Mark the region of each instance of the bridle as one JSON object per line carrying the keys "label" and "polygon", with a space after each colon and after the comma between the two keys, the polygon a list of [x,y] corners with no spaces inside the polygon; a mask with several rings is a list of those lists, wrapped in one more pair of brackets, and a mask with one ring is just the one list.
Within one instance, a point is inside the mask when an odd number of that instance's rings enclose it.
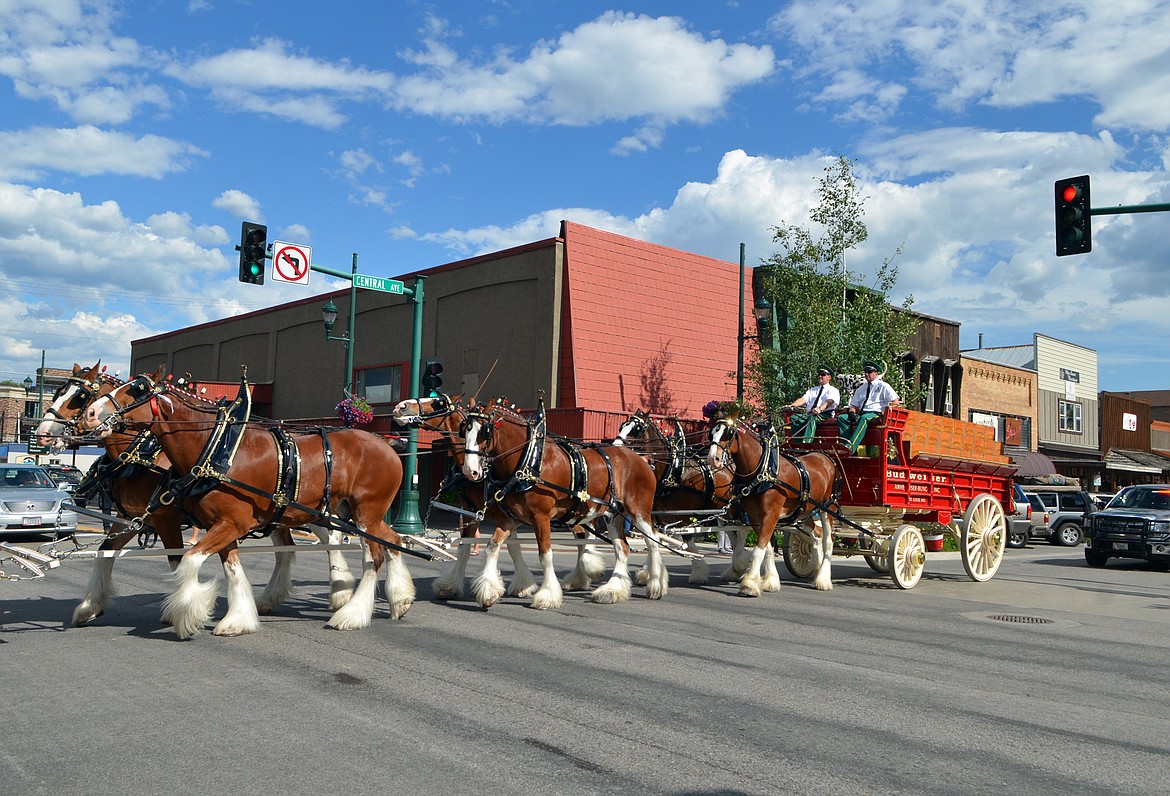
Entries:
{"label": "bridle", "polygon": [[[90,431],[100,435],[104,432],[113,433],[123,431],[126,426],[125,416],[130,412],[146,404],[151,404],[152,419],[162,419],[157,399],[166,389],[166,384],[157,384],[150,376],[142,374],[119,386],[102,398],[115,407],[111,414]],[[129,403],[121,405],[116,397],[124,390],[130,399]]]}
{"label": "bridle", "polygon": [[[37,429],[46,422],[62,427],[60,432],[37,434],[41,436],[63,440],[67,437],[73,439],[86,436],[80,428],[82,418],[87,408],[100,397],[103,386],[110,385],[117,386],[124,383],[102,373],[91,379],[75,374],[70,375],[54,394],[51,403],[38,422]],[[77,407],[70,418],[65,415],[55,406],[62,396],[69,394],[69,399],[62,408]]]}

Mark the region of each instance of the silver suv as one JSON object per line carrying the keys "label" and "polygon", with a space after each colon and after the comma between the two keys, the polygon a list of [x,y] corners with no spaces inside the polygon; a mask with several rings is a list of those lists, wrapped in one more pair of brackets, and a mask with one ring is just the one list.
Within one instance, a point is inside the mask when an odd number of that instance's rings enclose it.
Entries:
{"label": "silver suv", "polygon": [[1008,532],[1006,545],[1011,548],[1022,548],[1026,546],[1031,537],[1033,522],[1032,518],[1034,509],[1023,489],[1019,484],[1013,484],[1013,492],[1014,512],[1007,518],[1008,524]]}
{"label": "silver suv", "polygon": [[1096,503],[1088,493],[1078,487],[1064,486],[1037,486],[1028,488],[1027,492],[1038,496],[1047,510],[1049,518],[1048,542],[1056,545],[1073,546],[1081,544],[1084,539],[1084,530],[1087,523],[1086,516],[1096,510]]}

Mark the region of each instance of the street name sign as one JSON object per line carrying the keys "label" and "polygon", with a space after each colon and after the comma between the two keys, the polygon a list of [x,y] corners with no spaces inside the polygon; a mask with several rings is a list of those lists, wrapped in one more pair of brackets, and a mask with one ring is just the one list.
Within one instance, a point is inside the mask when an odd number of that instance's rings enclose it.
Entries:
{"label": "street name sign", "polygon": [[380,291],[397,294],[403,294],[404,290],[404,282],[397,280],[367,275],[353,274],[352,280],[355,287]]}

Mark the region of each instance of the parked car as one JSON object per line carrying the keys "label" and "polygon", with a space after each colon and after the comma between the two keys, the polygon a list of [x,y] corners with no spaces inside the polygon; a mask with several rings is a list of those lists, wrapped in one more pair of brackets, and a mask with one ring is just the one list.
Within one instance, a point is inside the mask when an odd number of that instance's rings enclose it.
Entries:
{"label": "parked car", "polygon": [[1052,544],[1070,546],[1079,545],[1083,541],[1087,515],[1096,510],[1096,504],[1089,493],[1077,487],[1047,486],[1039,486],[1028,489],[1027,494],[1034,494],[1039,497],[1049,515],[1047,540]]}
{"label": "parked car", "polygon": [[0,464],[0,534],[34,533],[51,534],[60,537],[75,533],[78,516],[76,512],[62,510],[61,503],[70,499],[69,495],[58,488],[45,470],[37,464]]}
{"label": "parked car", "polygon": [[82,476],[80,469],[72,465],[58,464],[51,464],[43,466],[46,471],[60,489],[71,494],[75,492],[77,487],[80,483]]}
{"label": "parked car", "polygon": [[1050,536],[1049,515],[1047,509],[1038,495],[1032,494],[1027,496],[1032,507],[1030,535],[1030,538],[1035,538],[1046,539]]}
{"label": "parked car", "polygon": [[1119,492],[1106,508],[1092,515],[1085,551],[1086,562],[1090,566],[1102,568],[1110,557],[1142,559],[1170,567],[1170,484],[1128,486]]}
{"label": "parked car", "polygon": [[1013,484],[1014,511],[1008,518],[1008,531],[1006,545],[1012,548],[1022,548],[1026,546],[1031,536],[1033,507],[1023,489],[1019,484]]}

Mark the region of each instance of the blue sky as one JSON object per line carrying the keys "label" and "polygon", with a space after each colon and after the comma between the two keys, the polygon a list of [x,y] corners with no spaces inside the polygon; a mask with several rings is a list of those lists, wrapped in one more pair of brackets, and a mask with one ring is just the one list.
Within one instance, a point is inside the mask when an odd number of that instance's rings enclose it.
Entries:
{"label": "blue sky", "polygon": [[1090,173],[1094,207],[1170,202],[1170,4],[1138,0],[1042,4],[1000,0],[884,0],[601,4],[582,0],[471,2],[89,2],[0,0],[0,379],[20,380],[38,367],[43,349],[51,367],[102,360],[116,370],[128,367],[131,340],[344,286],[315,272],[310,287],[239,284],[235,247],[243,219],[268,224],[269,238],[312,245],[314,263],[347,271],[356,252],[361,273],[391,277],[554,235],[562,218],[737,263],[742,241],[751,265],[775,252],[771,227],[806,223],[824,167],[838,154],[855,159],[870,239],[848,257],[851,270],[863,275],[903,245],[896,299],[910,293],[921,312],[962,322],[962,347],[1029,344],[1035,331],[1099,351],[1101,390],[1169,389],[1170,287],[1166,213],[1094,217],[1092,254],[1057,259],[1054,253],[1052,187],[1057,178]]}

